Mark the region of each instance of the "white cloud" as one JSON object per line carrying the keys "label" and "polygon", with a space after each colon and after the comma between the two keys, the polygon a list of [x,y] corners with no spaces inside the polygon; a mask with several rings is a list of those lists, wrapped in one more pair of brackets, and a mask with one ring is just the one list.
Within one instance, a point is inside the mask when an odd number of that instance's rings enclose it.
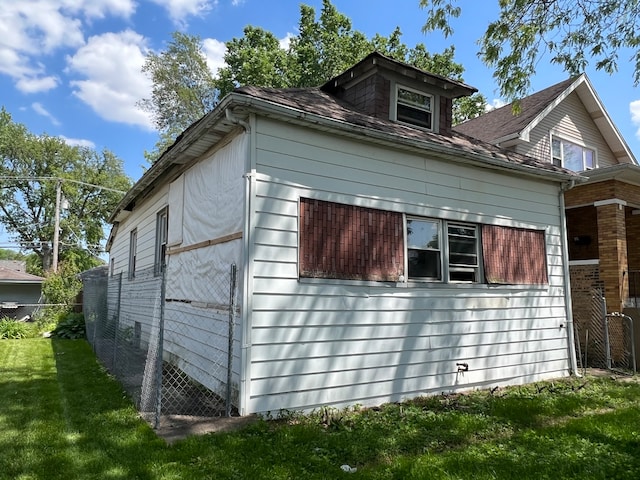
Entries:
{"label": "white cloud", "polygon": [[59,138],[60,138],[66,143],[71,146],[75,146],[84,147],[95,149],[95,143],[89,140],[85,139],[78,139],[70,138],[60,135]]}
{"label": "white cloud", "polygon": [[34,102],[31,106],[34,111],[38,114],[47,118],[51,121],[53,125],[59,126],[60,122],[47,110],[46,110],[42,104],[38,102]]}
{"label": "white cloud", "polygon": [[236,7],[237,6],[241,5],[245,3],[245,0],[232,0],[232,6]]}
{"label": "white cloud", "polygon": [[153,2],[166,9],[170,17],[174,23],[182,27],[186,27],[186,18],[190,16],[202,16],[214,8],[218,4],[218,0],[150,0]]}
{"label": "white cloud", "polygon": [[224,55],[226,51],[225,43],[215,39],[208,38],[203,40],[203,52],[206,58],[207,64],[212,73],[216,75],[219,68],[225,67]]}
{"label": "white cloud", "polygon": [[504,100],[497,98],[499,99],[493,99],[490,103],[489,102],[485,108],[485,111],[488,112],[498,108],[500,108],[508,104]]}
{"label": "white cloud", "polygon": [[288,50],[290,44],[293,37],[294,39],[295,35],[292,33],[287,32],[286,36],[283,38],[279,40],[279,44],[280,48],[284,50]]}
{"label": "white cloud", "polygon": [[45,76],[39,77],[23,76],[16,81],[16,88],[24,93],[32,93],[45,92],[53,89],[57,87],[59,83],[58,77],[54,76]]}
{"label": "white cloud", "polygon": [[141,71],[147,50],[145,38],[135,32],[128,30],[120,33],[107,33],[89,38],[88,43],[71,56],[67,57],[67,72],[81,75],[84,79],[70,81],[71,85],[74,89],[73,93],[92,108],[99,116],[107,120],[141,126],[153,130],[150,116],[135,105],[139,100],[148,96],[152,86],[150,81]]}
{"label": "white cloud", "polygon": [[26,93],[45,91],[54,88],[58,85],[58,79],[47,73],[38,59],[63,48],[77,48],[84,44],[83,21],[89,21],[94,18],[104,18],[107,14],[128,18],[135,12],[135,0],[21,0],[19,1],[2,1],[0,19],[0,74],[9,75],[15,82],[17,88]]}
{"label": "white cloud", "polygon": [[639,127],[636,133],[636,137],[640,139],[640,100],[636,100],[629,103],[629,108],[631,115],[631,121],[635,126]]}

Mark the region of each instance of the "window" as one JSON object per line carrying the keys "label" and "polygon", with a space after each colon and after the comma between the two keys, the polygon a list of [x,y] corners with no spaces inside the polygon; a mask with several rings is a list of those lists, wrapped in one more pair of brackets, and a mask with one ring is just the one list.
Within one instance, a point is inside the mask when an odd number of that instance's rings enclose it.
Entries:
{"label": "window", "polygon": [[159,275],[163,272],[165,267],[168,232],[168,208],[165,208],[158,213],[156,219],[156,231],[155,252],[154,271],[154,275]]}
{"label": "window", "polygon": [[448,223],[447,227],[448,232],[449,281],[472,282],[479,282],[479,255],[477,227],[474,225]]}
{"label": "window", "polygon": [[129,259],[128,278],[132,280],[135,276],[136,262],[137,238],[137,230],[133,229],[130,233]]}
{"label": "window", "polygon": [[424,217],[406,216],[402,213],[310,199],[301,198],[299,224],[299,278],[313,278],[398,282],[481,283],[509,285],[548,285],[545,231],[492,225],[483,225]]}
{"label": "window", "polygon": [[[443,271],[448,272],[444,277],[453,282],[480,282],[479,254],[477,226],[469,224],[462,224],[431,219],[417,218],[407,218],[407,241],[408,275],[409,279],[439,281],[443,281]],[[446,227],[446,245],[441,245],[442,229]]]}
{"label": "window", "polygon": [[432,128],[433,96],[429,95],[404,87],[398,86],[396,92],[396,120],[425,128],[431,130]]}
{"label": "window", "polygon": [[407,244],[408,274],[409,278],[436,280],[442,280],[442,260],[440,244],[440,222],[436,220],[431,220],[412,218],[407,218]]}
{"label": "window", "polygon": [[592,169],[596,167],[596,159],[595,150],[568,141],[552,135],[552,144],[551,149],[552,163],[557,166],[563,167],[575,171],[580,171]]}

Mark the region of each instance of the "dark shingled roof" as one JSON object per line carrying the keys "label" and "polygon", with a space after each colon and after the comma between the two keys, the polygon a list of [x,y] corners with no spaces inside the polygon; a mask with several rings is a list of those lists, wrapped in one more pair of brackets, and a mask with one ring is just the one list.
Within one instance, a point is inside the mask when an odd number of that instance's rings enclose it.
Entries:
{"label": "dark shingled roof", "polygon": [[519,115],[513,115],[512,108],[513,104],[509,104],[453,127],[456,132],[462,133],[489,143],[495,143],[498,139],[521,132],[525,128],[554,100],[572,84],[575,79],[568,79],[531,95],[520,100],[520,106],[521,110]]}
{"label": "dark shingled roof", "polygon": [[9,283],[16,282],[23,283],[27,282],[40,283],[44,281],[44,278],[24,272],[18,271],[3,267],[0,267],[0,282],[5,283]]}
{"label": "dark shingled roof", "polygon": [[527,166],[546,171],[574,175],[576,174],[547,162],[541,162],[531,157],[502,149],[492,144],[482,141],[460,132],[453,132],[451,136],[446,136],[426,131],[422,129],[384,119],[377,118],[354,110],[353,106],[323,91],[319,87],[309,88],[296,88],[282,89],[263,87],[246,86],[238,88],[234,92],[267,101],[305,113],[317,115],[348,124],[375,130],[403,138],[424,141],[470,153],[490,156],[497,160],[510,164]]}

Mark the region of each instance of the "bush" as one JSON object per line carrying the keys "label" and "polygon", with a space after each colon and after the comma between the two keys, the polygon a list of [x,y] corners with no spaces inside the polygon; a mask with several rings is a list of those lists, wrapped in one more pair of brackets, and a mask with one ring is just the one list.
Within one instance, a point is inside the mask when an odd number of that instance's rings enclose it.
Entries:
{"label": "bush", "polygon": [[80,313],[66,313],[61,315],[56,327],[52,332],[52,337],[67,339],[79,339],[87,337],[86,336],[84,315]]}
{"label": "bush", "polygon": [[25,338],[29,336],[30,330],[27,324],[18,321],[11,318],[5,317],[0,320],[0,339],[18,339]]}

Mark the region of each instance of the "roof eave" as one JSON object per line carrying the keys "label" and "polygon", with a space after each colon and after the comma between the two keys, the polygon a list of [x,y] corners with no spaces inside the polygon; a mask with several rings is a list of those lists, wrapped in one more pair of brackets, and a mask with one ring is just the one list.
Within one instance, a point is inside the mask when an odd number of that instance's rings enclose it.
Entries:
{"label": "roof eave", "polygon": [[[266,116],[319,129],[354,138],[366,138],[380,144],[421,153],[429,152],[442,158],[460,163],[466,163],[481,167],[500,170],[562,183],[573,181],[582,181],[583,177],[574,174],[541,169],[533,166],[509,162],[490,154],[437,144],[426,140],[408,138],[394,133],[380,131],[369,127],[361,126],[311,113],[248,95],[232,92],[221,101],[216,108],[191,127],[166,151],[125,195],[110,217],[108,222],[117,224],[122,211],[132,204],[162,175],[173,165],[186,163],[198,157],[188,151],[206,131],[222,123],[226,123],[226,129],[230,131],[234,126],[226,118],[225,112],[228,108],[259,112]],[[213,146],[217,142],[212,142],[209,147]],[[188,159],[182,158],[185,154]]]}

